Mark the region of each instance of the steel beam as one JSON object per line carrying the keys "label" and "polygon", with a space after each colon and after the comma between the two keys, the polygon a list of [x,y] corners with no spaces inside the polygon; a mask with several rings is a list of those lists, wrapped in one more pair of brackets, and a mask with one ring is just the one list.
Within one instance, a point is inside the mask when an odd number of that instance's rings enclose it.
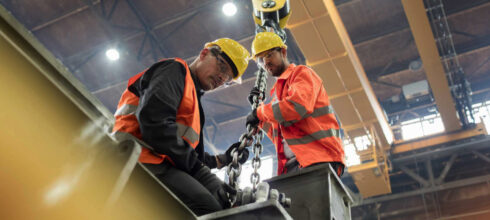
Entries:
{"label": "steel beam", "polygon": [[472,151],[472,153],[476,155],[478,157],[482,159],[488,163],[490,163],[490,158],[477,151]]}
{"label": "steel beam", "polygon": [[[2,216],[10,216],[15,219],[27,219],[32,217],[34,212],[37,219],[50,219],[57,215],[63,218],[82,215],[89,219],[100,219],[109,217],[119,219],[123,217],[136,216],[146,219],[155,219],[157,215],[164,219],[195,219],[194,215],[169,191],[147,173],[143,173],[145,187],[130,184],[141,179],[133,175],[141,151],[141,147],[134,141],[117,142],[107,134],[108,126],[114,122],[112,114],[92,95],[82,85],[43,45],[0,5],[0,67],[9,74],[0,74],[0,80],[7,83],[0,88],[0,97],[4,100],[9,100],[9,104],[2,106],[0,130],[5,131],[0,134],[1,146],[17,146],[0,149],[2,192],[22,192],[32,195],[38,195],[40,200],[22,196],[12,196],[10,204],[33,204],[22,208],[21,213],[11,205],[2,210]],[[18,163],[12,155],[21,155],[27,152],[22,163]],[[25,174],[11,178],[16,172]],[[152,207],[145,204],[157,204]],[[27,183],[31,184],[17,184],[17,182]]]}
{"label": "steel beam", "polygon": [[152,28],[150,26],[144,17],[141,13],[136,7],[133,1],[131,0],[126,0],[127,3],[130,7],[132,11],[136,16],[141,25],[144,27],[146,34],[151,38],[149,39],[153,40],[159,50],[162,55],[162,56],[166,57],[170,54],[166,50],[158,41],[158,39]]}
{"label": "steel beam", "polygon": [[488,134],[485,127],[484,123],[478,123],[474,128],[460,131],[448,134],[438,134],[413,140],[395,143],[395,145],[392,150],[392,153],[395,154],[404,153],[409,151],[418,150],[424,148],[436,146],[442,144],[464,139],[469,138],[476,136],[482,135],[486,135]]}
{"label": "steel beam", "polygon": [[[116,39],[116,43],[118,40],[119,42],[120,36],[115,33],[112,29],[111,26],[112,26],[106,18],[106,17],[98,13],[95,9],[95,4],[100,2],[92,2],[89,0],[84,0],[85,3],[90,9],[95,16],[96,18],[102,25],[107,32],[109,36],[109,38],[114,39]],[[96,50],[91,51],[88,55],[83,58],[82,61],[74,65],[65,65],[72,68],[69,69],[73,72],[74,72],[93,58],[96,54],[100,52],[103,48],[99,48]],[[113,7],[115,7],[117,3],[115,3]]]}
{"label": "steel beam", "polygon": [[486,137],[476,140],[472,140],[464,143],[456,144],[452,146],[448,147],[443,147],[429,151],[413,154],[406,156],[397,158],[393,158],[390,160],[394,163],[401,164],[414,161],[415,159],[420,160],[431,158],[448,156],[455,153],[462,151],[467,151],[480,149],[484,148],[488,148],[490,145],[490,136],[484,136]]}
{"label": "steel beam", "polygon": [[[357,40],[353,40],[353,43],[356,47],[368,44],[387,36],[391,36],[408,30],[410,28],[408,24],[401,24],[391,29],[388,29],[378,33],[370,35],[364,35],[362,36],[363,38]],[[487,6],[485,5],[489,3],[487,0],[487,2],[481,1],[471,7],[464,8],[460,10],[456,11],[452,11],[447,13],[447,17],[448,19],[453,18],[464,13],[471,13],[471,11],[479,9]],[[451,31],[454,33],[457,31]]]}
{"label": "steel beam", "polygon": [[435,185],[434,176],[432,167],[431,162],[431,160],[430,159],[425,161],[425,165],[429,180],[429,184],[432,186]]}
{"label": "steel beam", "polygon": [[400,199],[421,194],[425,193],[429,193],[437,191],[450,189],[465,186],[472,185],[480,183],[489,182],[490,180],[490,175],[485,175],[483,176],[468,178],[464,179],[442,184],[437,186],[430,187],[408,192],[388,195],[363,200],[360,204],[356,204],[352,206],[358,206],[387,201],[391,200]]}
{"label": "steel beam", "polygon": [[[67,13],[59,17],[57,17],[44,23],[43,23],[32,28],[31,29],[32,32],[35,32],[53,24],[59,21],[76,14],[86,10],[87,9],[88,9],[92,6],[85,5],[81,7]],[[101,1],[96,1],[92,4],[99,4],[100,2]]]}
{"label": "steel beam", "polygon": [[400,165],[400,169],[406,173],[409,176],[418,182],[424,186],[422,187],[428,187],[430,184],[426,180],[415,173],[404,165]]}
{"label": "steel beam", "polygon": [[[291,7],[296,9],[297,13],[293,13],[287,26],[291,31],[299,47],[301,47],[306,59],[306,63],[318,72],[323,81],[330,81],[340,86],[334,90],[329,91],[334,108],[340,108],[339,115],[340,120],[345,127],[364,122],[368,120],[377,120],[376,130],[381,140],[381,145],[386,146],[391,145],[393,138],[393,134],[385,118],[362,66],[357,55],[336,7],[332,1],[310,0],[312,1],[301,0],[303,1],[291,1]],[[354,93],[350,93],[340,98],[333,100],[335,95],[341,94],[362,87],[361,91]],[[363,130],[367,131],[368,127]]]}
{"label": "steel beam", "polygon": [[[61,63],[57,58],[51,53],[20,23],[0,4],[0,14],[2,18],[0,23],[1,27],[0,35],[5,38],[20,51],[28,60],[34,66],[59,89],[72,101],[81,109],[93,120],[104,118],[108,120],[113,120],[113,114],[107,110],[101,102],[87,91],[83,89],[84,87]],[[2,65],[3,70],[7,68]]]}
{"label": "steel beam", "polygon": [[446,164],[438,178],[435,181],[436,184],[438,185],[442,183],[444,183],[443,182],[454,162],[458,155],[457,154],[453,154],[450,158],[449,160]]}
{"label": "steel beam", "polygon": [[[162,21],[157,22],[157,24],[153,26],[153,30],[155,30],[169,25],[193,15],[197,11],[199,11],[207,8],[217,3],[214,1],[209,1],[193,8],[184,11]],[[85,54],[89,54],[95,50],[99,50],[104,47],[108,44],[115,43],[122,41],[128,41],[133,39],[145,33],[146,32],[142,31],[127,35],[118,40],[113,40],[106,42],[101,43],[96,46],[92,47],[69,56],[65,59],[63,59],[63,62],[71,62],[69,61],[77,58]]]}
{"label": "steel beam", "polygon": [[425,8],[422,0],[402,0],[402,3],[418,49],[421,59],[423,63],[427,78],[433,93],[440,114],[444,125],[447,132],[459,130],[461,129],[461,124],[458,118],[454,102],[451,95],[448,82],[435,41]]}

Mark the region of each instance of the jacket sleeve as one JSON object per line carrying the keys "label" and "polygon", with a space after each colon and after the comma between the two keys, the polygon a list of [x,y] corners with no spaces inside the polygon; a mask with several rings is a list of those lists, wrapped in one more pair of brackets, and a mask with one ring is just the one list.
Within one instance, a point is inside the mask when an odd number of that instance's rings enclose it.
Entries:
{"label": "jacket sleeve", "polygon": [[178,168],[188,173],[192,174],[202,167],[202,163],[198,158],[197,152],[177,134],[177,128],[176,119],[177,111],[181,101],[185,84],[185,71],[180,63],[172,62],[169,64],[163,64],[156,68],[150,73],[147,71],[142,77],[139,83],[140,87],[140,103],[136,112],[137,117],[142,135],[142,140],[149,144],[157,153],[169,156]]}
{"label": "jacket sleeve", "polygon": [[282,96],[281,100],[279,101],[259,106],[257,110],[257,116],[261,121],[266,122],[278,123],[287,127],[309,116],[314,110],[316,100],[322,86],[322,82],[316,74],[309,68],[303,66],[298,68],[292,76],[289,88]]}

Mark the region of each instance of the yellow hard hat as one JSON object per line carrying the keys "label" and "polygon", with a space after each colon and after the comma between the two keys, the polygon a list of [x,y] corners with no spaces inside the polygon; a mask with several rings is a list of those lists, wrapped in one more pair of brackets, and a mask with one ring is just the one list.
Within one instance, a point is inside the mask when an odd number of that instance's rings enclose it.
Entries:
{"label": "yellow hard hat", "polygon": [[259,32],[255,37],[252,43],[252,49],[251,47],[253,59],[254,57],[255,59],[257,55],[265,51],[275,48],[279,47],[282,48],[287,48],[287,47],[282,40],[278,35],[272,32]]}
{"label": "yellow hard hat", "polygon": [[208,43],[204,46],[207,48],[213,46],[219,46],[224,54],[222,54],[224,59],[227,60],[231,67],[234,74],[234,79],[238,79],[241,75],[242,76],[246,69],[250,58],[250,54],[245,47],[244,47],[239,43],[234,40],[227,38],[221,38]]}

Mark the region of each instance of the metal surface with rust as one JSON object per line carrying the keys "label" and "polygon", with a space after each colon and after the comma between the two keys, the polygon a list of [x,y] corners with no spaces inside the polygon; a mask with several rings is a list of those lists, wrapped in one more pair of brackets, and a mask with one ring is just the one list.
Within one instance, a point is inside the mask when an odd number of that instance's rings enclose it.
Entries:
{"label": "metal surface with rust", "polygon": [[350,208],[353,201],[347,190],[333,170],[328,164],[323,164],[312,167],[308,167],[298,171],[275,177],[265,181],[269,183],[271,187],[283,192],[291,198],[291,207],[286,210],[294,219],[300,219],[304,220],[311,219],[350,219],[351,215]]}
{"label": "metal surface with rust", "polygon": [[[0,192],[8,204],[0,206],[0,219],[118,219],[130,217],[148,219],[160,218],[175,219],[192,219],[196,217],[164,187],[152,178],[150,174],[136,166],[141,149],[140,144],[131,139],[117,142],[108,135],[113,119],[111,113],[72,76],[61,63],[0,5],[0,64],[1,68],[0,81],[4,82],[0,89],[0,97],[3,101],[0,117],[0,146],[0,161],[2,186]],[[149,203],[156,200],[162,203]]]}
{"label": "metal surface with rust", "polygon": [[293,219],[280,204],[277,200],[268,200],[267,201],[258,203],[253,203],[238,207],[229,209],[201,216],[196,219],[201,220],[208,220],[212,219],[227,220],[240,220],[244,219],[249,220],[291,220]]}

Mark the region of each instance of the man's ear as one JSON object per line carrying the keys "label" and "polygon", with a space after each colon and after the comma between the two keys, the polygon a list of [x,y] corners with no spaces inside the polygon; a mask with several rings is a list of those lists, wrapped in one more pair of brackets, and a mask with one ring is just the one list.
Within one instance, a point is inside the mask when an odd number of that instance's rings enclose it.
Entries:
{"label": "man's ear", "polygon": [[207,56],[210,52],[209,48],[203,48],[200,53],[199,55],[199,59],[202,60]]}
{"label": "man's ear", "polygon": [[287,56],[287,49],[285,48],[281,48],[281,53],[285,59]]}

